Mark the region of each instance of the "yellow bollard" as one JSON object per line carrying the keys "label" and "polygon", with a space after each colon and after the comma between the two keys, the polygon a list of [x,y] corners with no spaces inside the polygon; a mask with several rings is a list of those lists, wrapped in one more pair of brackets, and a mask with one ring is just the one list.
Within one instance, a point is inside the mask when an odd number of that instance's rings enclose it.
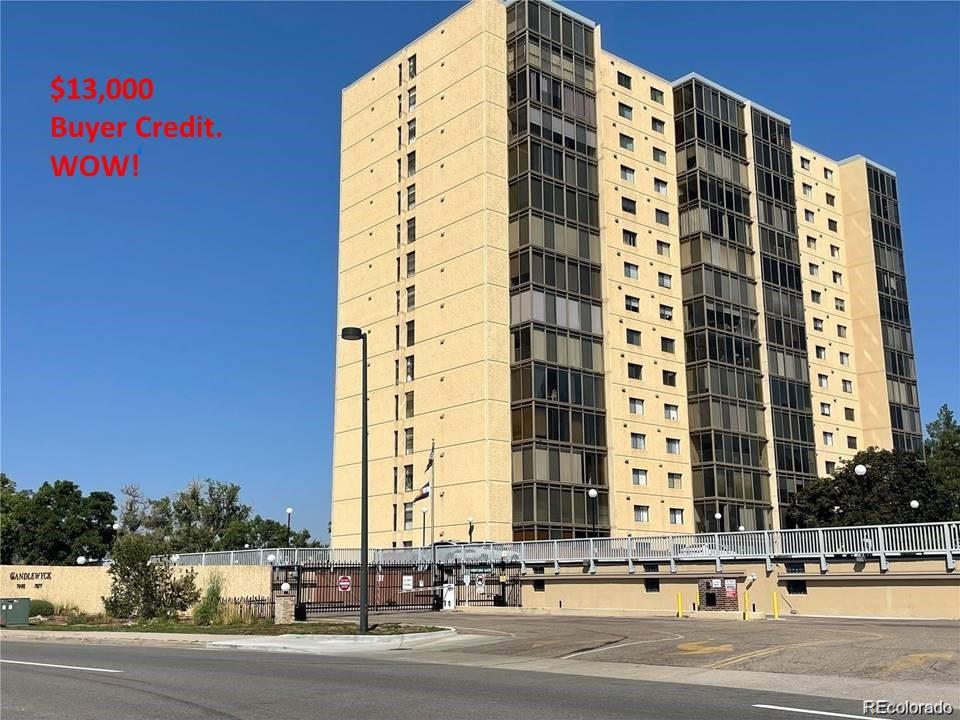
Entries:
{"label": "yellow bollard", "polygon": [[774,592],[772,600],[773,612],[773,616],[775,620],[779,618],[779,607],[778,596],[777,592]]}
{"label": "yellow bollard", "polygon": [[682,601],[682,594],[678,592],[677,595],[677,618],[683,618]]}
{"label": "yellow bollard", "polygon": [[743,620],[748,620],[749,614],[748,616],[749,610],[749,593],[746,589],[744,592],[744,601]]}

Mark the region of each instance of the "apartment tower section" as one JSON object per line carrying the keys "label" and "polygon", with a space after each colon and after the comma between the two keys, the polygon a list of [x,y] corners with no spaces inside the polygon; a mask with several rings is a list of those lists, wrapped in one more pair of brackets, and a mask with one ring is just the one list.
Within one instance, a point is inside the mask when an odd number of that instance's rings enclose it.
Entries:
{"label": "apartment tower section", "polygon": [[606,396],[604,377],[604,329],[599,208],[595,24],[550,4],[520,0],[507,7],[507,79],[510,134],[508,152],[510,271],[512,462],[513,537],[521,541],[609,535]]}
{"label": "apartment tower section", "polygon": [[[510,365],[505,7],[495,0],[474,0],[344,90],[342,97],[338,326],[359,326],[368,332],[370,540],[373,547],[416,545],[429,538],[429,501],[413,502],[431,475],[425,471],[432,443],[436,442],[435,471],[436,540],[509,539],[512,535],[510,495]],[[332,495],[332,542],[338,546],[358,546],[360,507],[360,343],[338,341]]]}
{"label": "apartment tower section", "polygon": [[[473,0],[344,90],[342,100],[338,326],[361,326],[369,335],[370,543],[383,547],[420,545],[433,523],[437,540],[505,541],[778,527],[783,509],[800,488],[871,446],[923,451],[895,174],[860,155],[838,162],[795,142],[789,120],[695,73],[671,83],[602,49],[599,25],[548,0]],[[360,343],[337,342],[332,543],[353,547],[359,543],[360,413]],[[431,475],[424,472],[435,442],[433,502],[416,501]]]}

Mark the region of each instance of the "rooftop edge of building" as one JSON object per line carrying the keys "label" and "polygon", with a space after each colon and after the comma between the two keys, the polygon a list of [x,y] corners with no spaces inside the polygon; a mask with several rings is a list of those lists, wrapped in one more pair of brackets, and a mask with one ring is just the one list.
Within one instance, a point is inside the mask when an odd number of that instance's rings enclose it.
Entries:
{"label": "rooftop edge of building", "polygon": [[861,154],[857,154],[836,162],[841,165],[860,160],[862,160],[867,164],[881,171],[896,177],[897,173],[893,170]]}

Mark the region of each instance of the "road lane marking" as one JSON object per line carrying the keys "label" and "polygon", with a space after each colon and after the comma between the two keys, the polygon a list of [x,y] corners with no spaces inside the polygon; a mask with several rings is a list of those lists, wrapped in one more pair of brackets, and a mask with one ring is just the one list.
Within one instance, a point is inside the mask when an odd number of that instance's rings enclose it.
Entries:
{"label": "road lane marking", "polygon": [[832,717],[853,719],[858,720],[875,720],[866,715],[856,715],[832,712],[788,707],[762,704],[754,704],[752,707],[764,709],[780,710],[780,711]]}
{"label": "road lane marking", "polygon": [[[671,633],[671,637],[644,640],[610,645],[572,653],[562,657],[561,659],[570,659],[582,655],[630,646],[640,644],[658,642],[669,640],[683,639],[684,636]],[[668,634],[661,631],[651,631],[660,634]]]}
{"label": "road lane marking", "polygon": [[733,649],[733,645],[729,643],[720,644],[711,646],[706,644],[714,639],[709,638],[703,641],[699,641],[684,643],[677,646],[677,649],[686,654],[714,654],[731,652]]}
{"label": "road lane marking", "polygon": [[[833,639],[793,643],[767,647],[735,656],[723,659],[704,666],[711,669],[721,669],[732,666],[746,660],[762,658],[788,649],[840,644],[850,644],[857,638]],[[833,631],[865,636],[869,639],[884,639],[883,635],[861,631],[839,630]]]}
{"label": "road lane marking", "polygon": [[0,659],[0,663],[6,663],[22,665],[46,667],[64,669],[110,673],[122,673],[125,671],[112,669],[86,667],[34,662],[10,660],[6,659]]}

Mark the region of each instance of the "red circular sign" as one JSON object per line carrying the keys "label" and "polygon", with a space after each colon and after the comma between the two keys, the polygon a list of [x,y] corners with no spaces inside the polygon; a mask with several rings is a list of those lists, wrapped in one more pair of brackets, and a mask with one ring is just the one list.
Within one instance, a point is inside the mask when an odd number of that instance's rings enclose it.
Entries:
{"label": "red circular sign", "polygon": [[352,581],[350,576],[339,576],[337,583],[338,589],[341,591],[348,591],[351,589]]}

